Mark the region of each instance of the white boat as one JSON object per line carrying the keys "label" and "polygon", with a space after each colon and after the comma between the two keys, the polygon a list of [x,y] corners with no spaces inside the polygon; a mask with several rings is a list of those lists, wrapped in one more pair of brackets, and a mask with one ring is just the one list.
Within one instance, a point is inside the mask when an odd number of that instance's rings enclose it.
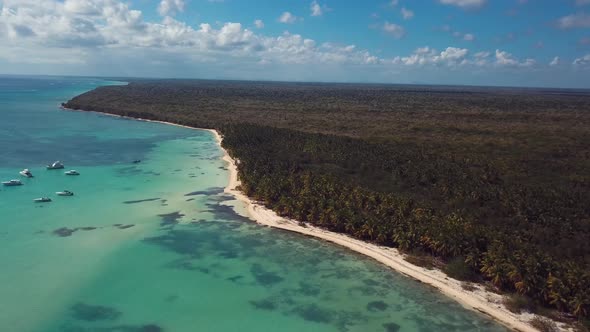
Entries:
{"label": "white boat", "polygon": [[74,170],[68,170],[70,171],[66,171],[65,174],[66,175],[80,175],[80,173],[78,171]]}
{"label": "white boat", "polygon": [[73,196],[74,194],[73,192],[66,190],[58,192],[55,193],[59,196]]}
{"label": "white boat", "polygon": [[56,161],[50,165],[48,165],[45,167],[49,170],[58,169],[63,169],[64,167],[64,166],[60,161]]}
{"label": "white boat", "polygon": [[43,198],[38,198],[34,199],[34,202],[41,203],[45,202],[49,202],[53,201],[51,199],[46,197],[41,197]]}
{"label": "white boat", "polygon": [[23,169],[23,170],[19,172],[19,174],[28,178],[32,178],[33,176],[29,169]]}
{"label": "white boat", "polygon": [[18,186],[22,185],[22,182],[19,180],[14,179],[12,180],[2,182],[3,185],[6,186]]}

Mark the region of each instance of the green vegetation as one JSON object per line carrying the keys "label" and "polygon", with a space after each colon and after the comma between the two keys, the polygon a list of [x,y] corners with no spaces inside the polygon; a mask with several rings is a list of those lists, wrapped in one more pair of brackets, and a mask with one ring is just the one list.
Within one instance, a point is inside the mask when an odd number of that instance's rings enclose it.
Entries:
{"label": "green vegetation", "polygon": [[443,270],[449,277],[462,281],[469,281],[474,282],[478,281],[479,277],[478,273],[476,273],[466,261],[463,257],[456,257],[449,261],[444,267]]}
{"label": "green vegetation", "polygon": [[425,252],[448,264],[448,272],[467,280],[483,278],[505,291],[516,293],[532,301],[583,317],[590,315],[590,97],[583,92],[504,89],[400,87],[390,86],[184,81],[135,82],[126,87],[103,87],[75,98],[64,106],[71,108],[173,122],[190,126],[218,129],[224,136],[223,146],[236,158],[244,192],[282,215],[379,244],[396,247],[406,252],[415,250]]}

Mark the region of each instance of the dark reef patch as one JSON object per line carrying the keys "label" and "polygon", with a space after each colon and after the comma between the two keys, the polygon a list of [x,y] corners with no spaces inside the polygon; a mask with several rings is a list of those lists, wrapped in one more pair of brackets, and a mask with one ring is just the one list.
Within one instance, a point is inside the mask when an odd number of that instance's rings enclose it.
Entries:
{"label": "dark reef patch", "polygon": [[144,239],[144,242],[161,246],[176,253],[193,257],[199,257],[200,245],[201,247],[200,238],[194,233],[196,232],[172,230],[163,235]]}
{"label": "dark reef patch", "polygon": [[387,324],[383,324],[383,325],[385,332],[396,332],[400,331],[401,328],[400,325],[399,325],[395,323],[385,323]]}
{"label": "dark reef patch", "polygon": [[321,289],[319,286],[313,285],[312,284],[301,281],[299,284],[298,292],[306,296],[317,296],[321,293]]}
{"label": "dark reef patch", "polygon": [[387,309],[388,307],[388,306],[385,302],[381,301],[371,301],[373,302],[369,302],[366,307],[368,311],[374,312],[379,311],[383,311]]}
{"label": "dark reef patch", "polygon": [[153,201],[160,200],[160,198],[147,198],[149,199],[133,200],[125,201],[122,203],[127,204],[135,204],[144,202],[148,202]]}
{"label": "dark reef patch", "polygon": [[244,278],[242,275],[236,275],[238,276],[229,277],[225,280],[228,280],[232,282],[236,283]]}
{"label": "dark reef patch", "polygon": [[292,311],[305,320],[318,323],[329,323],[333,321],[333,313],[326,309],[324,309],[315,304],[305,305],[297,307]]}
{"label": "dark reef patch", "polygon": [[285,279],[273,272],[265,270],[260,264],[253,264],[250,270],[252,274],[256,280],[258,284],[265,286],[272,286],[283,281]]}
{"label": "dark reef patch", "polygon": [[136,226],[133,224],[129,224],[127,225],[123,225],[115,226],[119,229],[126,229]]}
{"label": "dark reef patch", "polygon": [[80,302],[71,307],[72,317],[78,320],[86,321],[115,320],[121,316],[121,312],[113,308],[104,306],[95,305],[91,305]]}
{"label": "dark reef patch", "polygon": [[262,310],[276,310],[278,306],[277,305],[277,304],[272,301],[268,299],[265,299],[261,300],[249,301],[249,303],[257,309]]}
{"label": "dark reef patch", "polygon": [[174,212],[166,214],[162,214],[158,215],[162,220],[161,224],[159,225],[163,226],[167,226],[174,225],[178,224],[178,220],[185,216],[185,215],[177,211],[178,212]]}
{"label": "dark reef patch", "polygon": [[212,187],[205,190],[200,191],[196,191],[189,193],[188,193],[183,196],[196,196],[200,195],[209,196],[215,195],[223,193],[224,189],[225,188],[219,187]]}
{"label": "dark reef patch", "polygon": [[62,227],[53,231],[53,234],[62,237],[68,237],[78,230],[77,228],[71,229],[66,227]]}
{"label": "dark reef patch", "polygon": [[224,205],[217,203],[210,203],[205,205],[209,208],[208,212],[212,213],[217,220],[237,220],[245,222],[251,222],[251,220],[236,213],[232,207]]}
{"label": "dark reef patch", "polygon": [[66,332],[163,332],[164,330],[163,328],[155,324],[147,324],[145,325],[120,325],[104,327],[96,328],[89,328],[78,326],[64,326],[61,331]]}

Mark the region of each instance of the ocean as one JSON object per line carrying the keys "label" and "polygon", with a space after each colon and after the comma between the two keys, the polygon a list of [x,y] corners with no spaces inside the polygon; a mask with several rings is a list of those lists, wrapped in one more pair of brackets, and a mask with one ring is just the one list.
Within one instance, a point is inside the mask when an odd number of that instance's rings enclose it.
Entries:
{"label": "ocean", "polygon": [[[222,192],[230,177],[221,151],[210,132],[112,117],[98,114],[60,110],[60,102],[99,86],[123,83],[91,78],[0,76],[0,180],[21,179],[23,186],[0,188],[0,331],[50,332],[264,331],[507,331],[502,326],[446,298],[433,289],[401,275],[367,258],[323,241],[257,225],[246,217],[244,206]],[[63,170],[46,170],[45,165],[58,159],[65,164],[65,170],[76,169],[81,176],[65,176]],[[35,178],[24,178],[17,173],[29,167]],[[64,190],[75,192],[73,197],[60,197],[54,193]],[[52,202],[39,204],[32,201],[39,197],[50,197]]]}

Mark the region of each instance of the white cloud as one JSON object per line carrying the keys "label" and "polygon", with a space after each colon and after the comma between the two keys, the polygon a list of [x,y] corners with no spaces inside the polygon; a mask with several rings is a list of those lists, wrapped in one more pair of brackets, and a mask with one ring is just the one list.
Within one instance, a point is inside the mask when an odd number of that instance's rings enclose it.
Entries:
{"label": "white cloud", "polygon": [[292,24],[296,22],[299,18],[289,12],[283,12],[279,18],[278,21],[281,23],[288,24]]}
{"label": "white cloud", "polygon": [[527,58],[523,61],[520,61],[511,54],[505,51],[497,50],[495,52],[495,56],[496,60],[495,63],[497,66],[520,67],[531,67],[536,65],[536,61],[531,58]]}
{"label": "white cloud", "polygon": [[[121,71],[130,65],[140,69],[141,64],[153,64],[154,68],[166,65],[189,67],[204,63],[222,66],[229,64],[242,68],[250,66],[276,66],[291,64],[325,67],[340,66],[376,68],[381,74],[413,66],[432,66],[450,68],[458,68],[464,66],[491,67],[498,64],[509,65],[506,70],[523,70],[536,64],[533,59],[518,60],[508,53],[497,50],[495,59],[490,56],[490,52],[483,51],[473,54],[467,48],[447,47],[439,51],[427,46],[416,50],[410,54],[402,54],[384,57],[348,44],[320,43],[298,34],[263,35],[249,29],[237,22],[191,26],[168,15],[156,22],[145,20],[141,11],[135,10],[128,4],[119,0],[7,0],[3,0],[0,11],[0,64],[20,63],[41,64],[59,63],[84,68],[95,68],[95,63],[121,63]],[[405,29],[397,24],[385,22],[377,27],[397,38],[404,37]],[[259,28],[264,27],[264,22],[256,19],[253,26]],[[581,58],[576,63],[581,64],[588,60]]]}
{"label": "white cloud", "polygon": [[[184,0],[161,0],[160,5],[159,3],[158,10],[159,14],[163,16],[172,15],[177,14],[175,13],[180,12],[184,11],[184,9],[185,5]],[[86,0],[85,2],[91,2],[87,0]]]}
{"label": "white cloud", "polygon": [[386,21],[382,26],[382,30],[388,34],[392,35],[394,38],[398,39],[402,38],[405,34],[405,30],[402,26],[392,23]]}
{"label": "white cloud", "polygon": [[573,61],[573,65],[579,66],[583,66],[590,65],[590,54],[587,54],[582,57],[578,58],[577,58]]}
{"label": "white cloud", "polygon": [[402,7],[401,10],[401,12],[403,19],[408,20],[414,17],[414,12],[411,10],[407,9],[404,7]]}
{"label": "white cloud", "polygon": [[416,49],[412,55],[404,57],[399,57],[396,61],[407,66],[424,65],[445,65],[451,67],[459,65],[467,64],[466,57],[470,50],[453,47],[448,47],[441,52],[437,52],[436,50],[426,46]]}
{"label": "white cloud", "polygon": [[450,5],[459,7],[465,9],[479,8],[486,4],[487,0],[439,0],[440,3],[446,5]]}
{"label": "white cloud", "polygon": [[321,6],[320,5],[317,1],[313,1],[310,6],[311,14],[311,16],[321,16],[323,15],[323,11]]}
{"label": "white cloud", "polygon": [[475,36],[474,35],[470,33],[467,33],[463,35],[463,40],[468,41],[473,41],[475,40]]}
{"label": "white cloud", "polygon": [[331,12],[329,11],[333,10],[326,5],[321,5],[316,1],[318,0],[315,0],[311,3],[310,7],[310,11],[311,11],[310,15],[316,17],[321,16],[327,12]]}
{"label": "white cloud", "polygon": [[581,6],[587,5],[590,4],[590,0],[577,0],[575,1],[576,5]]}
{"label": "white cloud", "polygon": [[389,3],[390,6],[393,7],[397,6],[399,4],[399,0],[391,0]]}
{"label": "white cloud", "polygon": [[586,28],[590,27],[590,15],[582,13],[578,13],[559,18],[556,23],[558,28],[563,29],[582,28]]}
{"label": "white cloud", "polygon": [[560,64],[560,58],[559,56],[555,56],[551,62],[548,64],[551,66],[555,66]]}
{"label": "white cloud", "polygon": [[474,54],[474,58],[473,64],[474,64],[481,67],[485,66],[489,64],[489,60],[488,59],[491,54],[490,52],[486,51],[481,51]]}
{"label": "white cloud", "polygon": [[495,53],[496,61],[497,65],[517,65],[518,61],[514,59],[512,55],[510,53],[503,51],[501,51],[497,49]]}

